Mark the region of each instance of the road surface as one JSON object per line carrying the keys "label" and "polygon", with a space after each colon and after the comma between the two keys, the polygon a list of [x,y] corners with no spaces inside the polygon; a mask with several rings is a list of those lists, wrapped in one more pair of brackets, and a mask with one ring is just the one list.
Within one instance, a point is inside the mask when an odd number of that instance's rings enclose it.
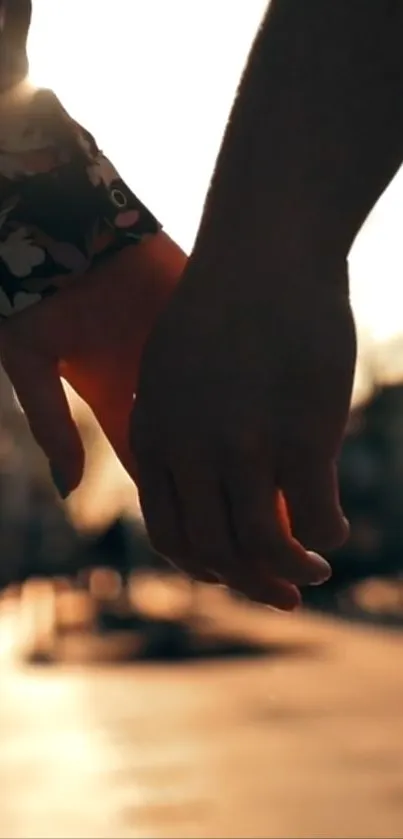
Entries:
{"label": "road surface", "polygon": [[229,631],[247,631],[251,639],[275,641],[272,654],[241,659],[214,660],[170,665],[145,665],[37,668],[2,667],[0,703],[0,839],[78,838],[97,839],[225,839],[271,838],[284,839],[402,839],[403,833],[403,635],[350,626],[306,615],[286,618],[239,606],[221,606],[216,602],[216,620],[226,623]]}

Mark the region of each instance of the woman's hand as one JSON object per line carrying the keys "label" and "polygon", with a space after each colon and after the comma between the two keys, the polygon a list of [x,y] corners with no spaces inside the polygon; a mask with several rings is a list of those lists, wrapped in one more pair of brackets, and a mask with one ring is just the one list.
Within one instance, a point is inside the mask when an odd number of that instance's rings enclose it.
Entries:
{"label": "woman's hand", "polygon": [[61,494],[65,497],[79,484],[83,473],[84,453],[78,430],[72,418],[61,380],[62,375],[91,408],[122,463],[133,478],[135,471],[129,444],[129,419],[137,384],[139,362],[145,340],[172,292],[185,266],[186,257],[176,244],[163,232],[135,246],[128,246],[101,262],[85,276],[73,282],[62,291],[4,322],[0,329],[0,356],[17,394],[34,436],[48,458],[54,479]]}

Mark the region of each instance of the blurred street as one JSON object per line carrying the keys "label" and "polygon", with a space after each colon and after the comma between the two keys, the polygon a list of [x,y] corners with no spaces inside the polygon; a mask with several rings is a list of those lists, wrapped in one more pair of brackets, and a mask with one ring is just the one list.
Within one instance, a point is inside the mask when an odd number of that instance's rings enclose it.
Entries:
{"label": "blurred street", "polygon": [[0,715],[0,838],[37,839],[41,837],[160,839],[277,837],[281,839],[362,839],[401,839],[403,832],[403,678],[401,634],[304,615],[282,617],[235,602],[230,604],[219,592],[210,598],[210,625],[268,646],[264,656],[201,659],[179,664],[78,665],[67,662],[61,666],[31,667],[5,663],[1,674]]}
{"label": "blurred street", "polygon": [[[194,586],[170,570],[141,539],[132,519],[139,513],[137,492],[87,405],[64,383],[85,451],[85,472],[80,485],[62,505],[50,480],[49,463],[36,444],[7,377],[0,369],[0,839],[345,839],[403,839],[403,308],[401,215],[403,167],[358,234],[349,258],[352,303],[358,326],[359,354],[348,433],[339,466],[342,504],[351,525],[351,539],[332,556],[333,576],[326,586],[304,592],[305,612],[287,617],[247,604],[223,591]],[[233,98],[267,0],[204,2],[116,0],[112,8],[94,0],[35,0],[30,43],[30,74],[34,83],[55,89],[70,114],[88,127],[129,185],[163,222],[164,228],[189,253],[193,246],[203,205]]]}

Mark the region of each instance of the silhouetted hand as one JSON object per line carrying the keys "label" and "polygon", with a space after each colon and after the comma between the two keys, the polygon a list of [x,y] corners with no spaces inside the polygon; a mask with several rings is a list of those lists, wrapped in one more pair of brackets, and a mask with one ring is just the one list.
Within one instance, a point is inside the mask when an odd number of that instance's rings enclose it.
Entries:
{"label": "silhouetted hand", "polygon": [[344,279],[335,285],[305,278],[300,284],[292,277],[283,279],[262,299],[246,276],[242,289],[215,277],[203,277],[197,265],[191,265],[147,343],[143,357],[132,428],[133,449],[137,460],[139,494],[148,531],[154,547],[195,579],[219,580],[250,597],[287,610],[299,604],[298,586],[321,582],[330,574],[328,565],[305,550],[332,548],[344,541],[349,530],[339,505],[335,463],[348,414],[355,361],[355,331]]}

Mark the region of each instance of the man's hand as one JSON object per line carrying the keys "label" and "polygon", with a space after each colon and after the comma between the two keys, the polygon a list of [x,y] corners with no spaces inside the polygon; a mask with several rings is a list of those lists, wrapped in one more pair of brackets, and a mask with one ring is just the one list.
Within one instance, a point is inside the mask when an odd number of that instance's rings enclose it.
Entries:
{"label": "man's hand", "polygon": [[211,293],[219,283],[199,281],[192,264],[150,339],[143,357],[137,401],[134,409],[132,442],[137,462],[140,499],[150,537],[156,549],[172,559],[178,567],[199,580],[218,580],[250,597],[284,609],[291,609],[299,603],[298,587],[323,581],[330,574],[328,565],[305,550],[332,548],[343,542],[349,530],[339,505],[336,474],[336,461],[349,409],[355,360],[355,331],[344,281],[336,285],[333,294],[328,285],[317,283],[312,297],[307,291],[310,283],[279,284],[281,289],[261,300],[248,285],[248,295]]}
{"label": "man's hand", "polygon": [[355,358],[355,339],[345,268],[348,252],[364,220],[402,162],[403,134],[402,79],[403,4],[380,0],[271,0],[252,48],[224,136],[193,253],[185,277],[151,339],[144,356],[133,426],[133,443],[138,462],[140,495],[149,532],[156,547],[196,577],[219,576],[232,587],[286,609],[298,603],[297,586],[323,579],[328,571],[304,549],[335,547],[347,536],[347,527],[339,507],[335,464],[349,408]]}

